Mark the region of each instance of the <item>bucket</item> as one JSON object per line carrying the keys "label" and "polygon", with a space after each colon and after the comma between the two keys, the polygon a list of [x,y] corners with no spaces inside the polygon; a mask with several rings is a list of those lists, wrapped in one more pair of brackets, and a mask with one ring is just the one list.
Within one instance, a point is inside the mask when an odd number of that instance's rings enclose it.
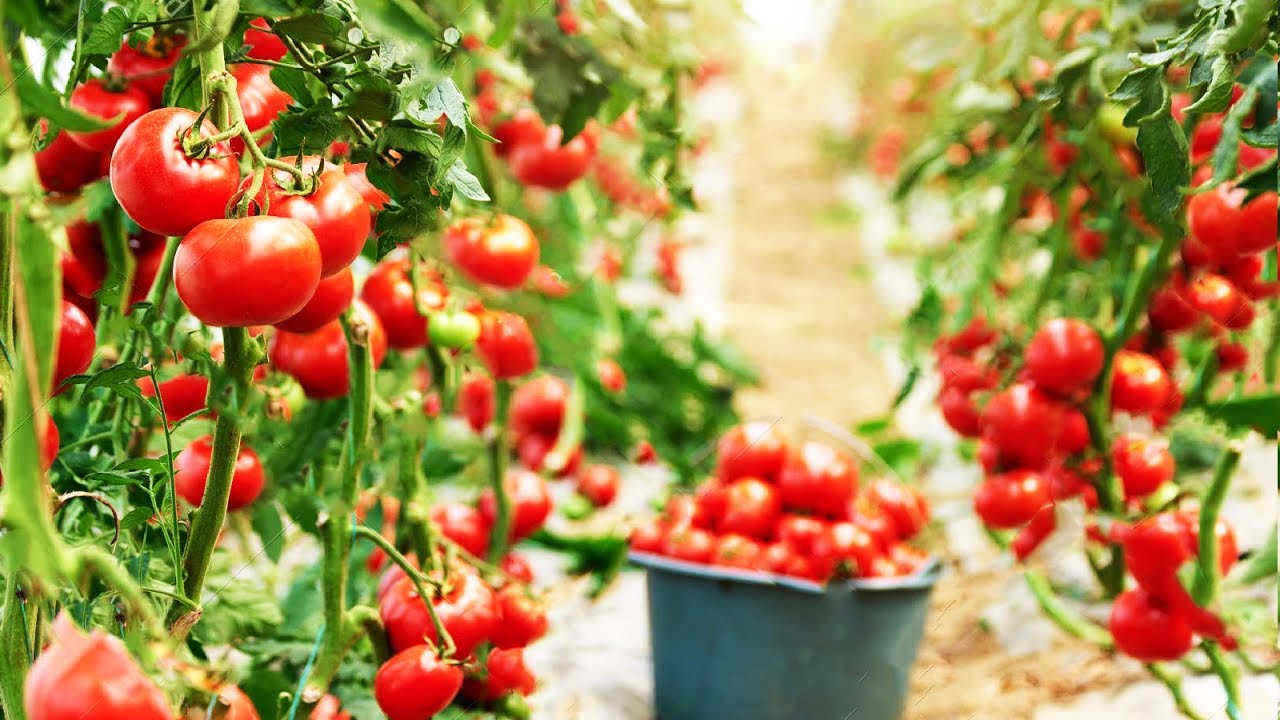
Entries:
{"label": "bucket", "polygon": [[902,715],[909,674],[921,642],[931,589],[942,573],[936,560],[918,573],[903,577],[834,582],[826,586],[781,576],[694,564],[643,553],[631,553],[631,561],[646,568],[653,659],[656,720],[898,720]]}

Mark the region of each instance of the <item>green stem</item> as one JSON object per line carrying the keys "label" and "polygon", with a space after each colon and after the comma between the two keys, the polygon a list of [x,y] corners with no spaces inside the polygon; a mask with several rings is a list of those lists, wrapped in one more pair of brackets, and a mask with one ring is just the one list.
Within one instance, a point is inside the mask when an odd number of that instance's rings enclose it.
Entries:
{"label": "green stem", "polygon": [[375,662],[380,665],[390,658],[393,654],[383,625],[378,611],[366,605],[358,605],[351,608],[348,612],[348,620],[350,625],[359,629],[364,636],[368,637],[373,648]]}
{"label": "green stem", "polygon": [[74,561],[77,571],[73,575],[92,574],[121,596],[133,616],[139,619],[152,636],[160,636],[160,628],[157,617],[144,592],[115,557],[98,547],[90,545],[76,548]]}
{"label": "green stem", "polygon": [[1271,305],[1272,322],[1268,339],[1264,352],[1263,375],[1267,385],[1274,387],[1280,376],[1280,301],[1272,300]]}
{"label": "green stem", "polygon": [[[194,514],[183,563],[185,578],[183,585],[186,597],[200,604],[208,570],[226,515],[232,480],[241,445],[241,434],[239,412],[249,393],[252,374],[257,360],[256,349],[245,328],[223,328],[225,352],[225,378],[222,388],[211,387],[211,394],[219,391],[232,397],[228,407],[220,408],[214,430],[210,469],[201,504]],[[188,626],[199,619],[198,614],[187,613],[176,603],[170,610],[167,624],[175,629],[180,621],[184,621],[184,627],[178,630],[179,635],[184,634]]]}
{"label": "green stem", "polygon": [[1044,614],[1068,634],[1087,641],[1104,648],[1113,648],[1113,642],[1109,633],[1065,605],[1054,591],[1047,577],[1038,571],[1026,571],[1024,575],[1024,579]]}
{"label": "green stem", "polygon": [[402,511],[411,545],[418,554],[423,568],[434,570],[439,569],[437,540],[431,524],[425,502],[424,484],[419,463],[420,445],[414,438],[406,438],[401,450],[399,473]]}
{"label": "green stem", "polygon": [[419,597],[423,601],[437,635],[441,640],[441,647],[446,649],[446,655],[451,655],[456,648],[451,636],[443,624],[432,601],[433,597],[439,593],[435,582],[425,577],[393,544],[374,529],[364,525],[358,525],[355,530],[356,535],[370,540],[387,554],[389,558],[401,568],[414,584]]}
{"label": "green stem", "polygon": [[25,677],[31,661],[26,630],[22,615],[25,600],[19,594],[20,581],[18,572],[14,571],[9,576],[6,589],[3,616],[0,621],[0,705],[4,717],[14,720],[26,720],[23,700]]}
{"label": "green stem", "polygon": [[991,285],[995,278],[1001,249],[1007,235],[1008,229],[1021,205],[1021,195],[1026,182],[1016,170],[1011,170],[1009,177],[1005,178],[1005,195],[996,216],[991,219],[991,224],[986,230],[979,258],[978,268],[971,282],[963,294],[962,304],[955,321],[958,326],[963,326],[973,317],[975,301],[981,293],[989,292]]}
{"label": "green stem", "polygon": [[1226,713],[1231,720],[1241,720],[1241,708],[1238,673],[1236,669],[1230,665],[1219,649],[1217,645],[1211,641],[1202,641],[1201,648],[1208,658],[1215,672],[1221,680],[1227,696]]}
{"label": "green stem", "polygon": [[7,380],[12,361],[8,354],[13,350],[14,328],[14,292],[15,280],[14,276],[17,238],[17,213],[10,211],[14,208],[6,207],[4,224],[0,231],[0,346],[3,350],[4,357],[0,359],[0,391],[7,387]]}
{"label": "green stem", "polygon": [[1225,449],[1215,466],[1211,483],[1202,496],[1199,521],[1199,549],[1195,577],[1192,589],[1192,596],[1199,605],[1206,606],[1212,602],[1217,594],[1220,572],[1220,550],[1216,530],[1218,517],[1232,478],[1241,457],[1240,449],[1233,446]]}
{"label": "green stem", "polygon": [[1146,665],[1149,672],[1168,689],[1178,711],[1190,720],[1204,720],[1202,715],[1196,712],[1189,704],[1185,696],[1182,686],[1182,679],[1180,675],[1176,674],[1157,664]]}
{"label": "green stem", "polygon": [[496,406],[493,424],[494,434],[489,444],[490,484],[495,496],[496,515],[490,538],[488,560],[497,565],[505,554],[510,538],[512,522],[511,511],[511,501],[504,482],[509,452],[507,436],[507,424],[510,404],[513,387],[510,381],[500,379],[496,384]]}
{"label": "green stem", "polygon": [[553,447],[546,455],[544,461],[544,472],[554,475],[559,474],[569,463],[574,453],[582,444],[585,427],[584,394],[583,384],[580,379],[575,378],[566,401],[561,430]]}
{"label": "green stem", "polygon": [[1036,321],[1046,301],[1050,297],[1070,253],[1070,234],[1066,231],[1070,213],[1068,206],[1071,185],[1067,185],[1066,189],[1059,190],[1053,202],[1058,209],[1058,217],[1050,232],[1051,254],[1050,265],[1039,282],[1035,296],[1026,316],[1028,326],[1033,327],[1037,325]]}
{"label": "green stem", "polygon": [[[175,569],[177,574],[174,586],[183,600],[188,599],[182,595],[184,584],[182,573],[181,555],[177,537],[180,527],[179,522],[176,483],[176,475],[172,466],[174,456],[171,433],[169,429],[164,403],[163,394],[160,390],[154,362],[150,369],[150,378],[159,412],[159,421],[162,425],[168,462],[164,463],[168,469],[169,509],[174,535],[173,542],[169,543]],[[166,538],[170,535],[166,532]]]}

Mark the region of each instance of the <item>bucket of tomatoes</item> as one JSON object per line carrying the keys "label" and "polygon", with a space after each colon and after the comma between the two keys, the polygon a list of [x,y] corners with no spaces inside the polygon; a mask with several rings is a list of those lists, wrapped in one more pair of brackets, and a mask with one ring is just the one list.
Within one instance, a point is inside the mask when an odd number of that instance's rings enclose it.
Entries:
{"label": "bucket of tomatoes", "polygon": [[659,515],[635,528],[630,537],[632,562],[646,568],[654,670],[656,717],[665,720],[840,718],[853,714],[860,720],[891,720],[901,716],[910,671],[922,637],[930,593],[942,570],[937,560],[908,543],[928,525],[929,508],[919,491],[891,479],[860,485],[857,459],[841,449],[815,440],[793,445],[773,424],[747,423],[731,429],[718,443],[716,474],[693,493],[672,495]]}

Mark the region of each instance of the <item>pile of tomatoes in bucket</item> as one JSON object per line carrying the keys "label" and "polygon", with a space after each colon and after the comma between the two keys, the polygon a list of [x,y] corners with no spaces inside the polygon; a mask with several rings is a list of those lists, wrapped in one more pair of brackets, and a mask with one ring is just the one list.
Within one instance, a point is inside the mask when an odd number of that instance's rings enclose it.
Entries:
{"label": "pile of tomatoes in bucket", "polygon": [[927,525],[930,513],[926,500],[916,489],[890,480],[879,480],[859,489],[858,460],[842,450],[814,441],[793,445],[782,431],[765,422],[750,422],[733,428],[719,440],[715,476],[706,480],[694,494],[672,495],[661,514],[636,528],[629,538],[633,552],[656,554],[682,561],[786,576],[823,583],[838,578],[882,578],[909,575],[922,570],[928,563],[929,555],[907,543]]}

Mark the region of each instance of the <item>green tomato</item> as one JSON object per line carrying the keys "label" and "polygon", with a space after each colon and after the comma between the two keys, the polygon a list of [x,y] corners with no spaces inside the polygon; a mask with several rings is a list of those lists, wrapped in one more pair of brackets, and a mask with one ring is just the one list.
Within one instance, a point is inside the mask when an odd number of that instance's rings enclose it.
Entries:
{"label": "green tomato", "polygon": [[428,325],[429,335],[431,343],[439,347],[451,349],[468,349],[474,345],[480,333],[480,322],[472,313],[461,311],[457,312],[437,312],[430,315]]}
{"label": "green tomato", "polygon": [[1133,146],[1136,142],[1137,134],[1136,128],[1126,127],[1123,122],[1126,111],[1125,107],[1112,103],[1107,103],[1099,108],[1097,118],[1101,135],[1115,145]]}

